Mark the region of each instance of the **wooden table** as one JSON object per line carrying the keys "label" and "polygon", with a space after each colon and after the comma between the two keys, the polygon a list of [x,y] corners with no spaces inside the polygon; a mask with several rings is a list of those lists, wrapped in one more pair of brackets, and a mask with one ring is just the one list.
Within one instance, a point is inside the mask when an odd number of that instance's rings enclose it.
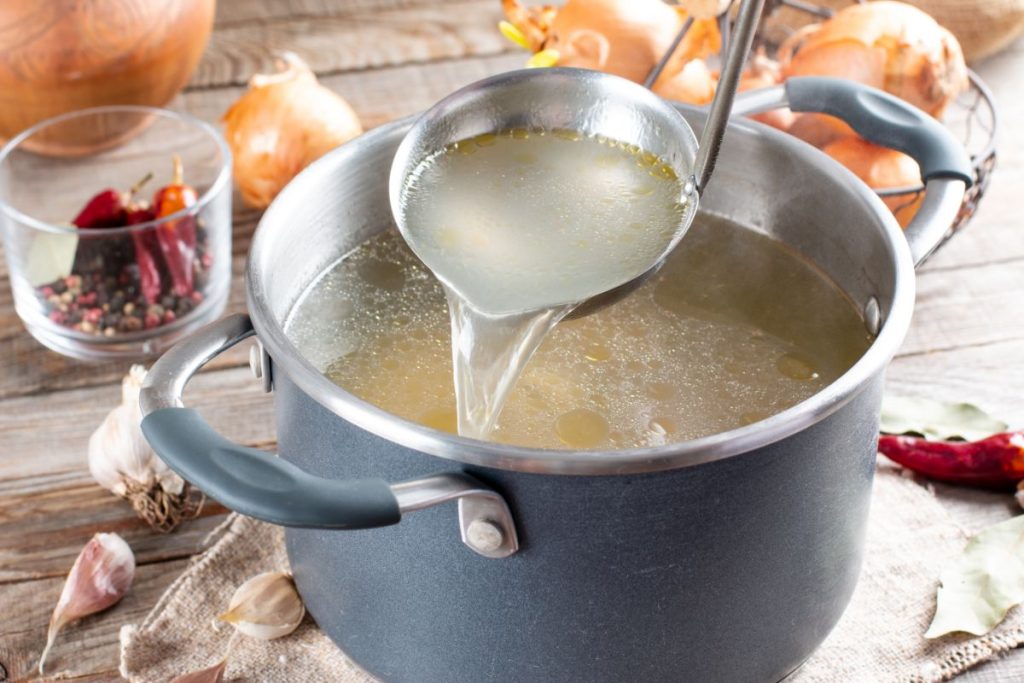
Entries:
{"label": "wooden table", "polygon": [[[134,589],[116,608],[64,631],[50,658],[50,668],[78,681],[118,680],[118,631],[123,624],[140,621],[201,546],[204,536],[224,519],[225,509],[209,503],[199,518],[166,537],[148,531],[126,504],[93,484],[86,466],[86,440],[117,401],[126,363],[82,364],[46,351],[26,333],[15,315],[5,264],[0,268],[0,682],[30,676],[44,642],[47,623],[67,572],[83,544],[97,531],[117,531],[133,546],[139,564]],[[525,56],[497,34],[498,0],[220,0],[213,39],[189,87],[174,105],[215,122],[256,70],[269,70],[271,49],[290,48],[305,57],[326,84],[346,96],[368,128],[422,109],[462,84],[522,64]],[[997,173],[973,225],[921,269],[915,323],[888,376],[893,390],[948,399],[971,399],[1018,425],[1024,424],[1024,225],[1019,217],[1024,183],[1024,136],[1015,127],[1024,117],[1024,45],[1024,41],[978,68],[998,96],[1003,127]],[[228,436],[257,447],[273,448],[274,438],[271,399],[260,391],[247,366],[245,348],[220,357],[192,385],[187,399]],[[1011,497],[942,488],[938,492],[969,531],[1016,512]],[[259,213],[243,207],[236,196],[231,311],[243,311],[242,275],[245,256]],[[974,682],[1024,679],[1024,652],[964,677]]]}

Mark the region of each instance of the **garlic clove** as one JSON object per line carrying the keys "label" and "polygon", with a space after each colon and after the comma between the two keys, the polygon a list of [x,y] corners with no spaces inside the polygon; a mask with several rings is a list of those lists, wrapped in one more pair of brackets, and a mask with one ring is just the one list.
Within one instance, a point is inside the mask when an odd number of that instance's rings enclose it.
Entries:
{"label": "garlic clove", "polygon": [[284,572],[268,572],[254,576],[238,587],[230,601],[228,611],[218,617],[231,624],[241,633],[262,640],[271,640],[291,634],[300,624],[305,614],[305,609],[291,576]]}
{"label": "garlic clove", "polygon": [[61,594],[50,620],[46,644],[38,665],[39,673],[43,674],[45,661],[59,631],[66,625],[83,617],[105,610],[120,601],[130,588],[134,576],[135,562],[132,550],[119,535],[111,533],[97,533],[83,548],[68,575]]}
{"label": "garlic clove", "polygon": [[183,674],[174,678],[171,683],[220,683],[223,679],[227,664],[227,658],[218,663],[208,668]]}

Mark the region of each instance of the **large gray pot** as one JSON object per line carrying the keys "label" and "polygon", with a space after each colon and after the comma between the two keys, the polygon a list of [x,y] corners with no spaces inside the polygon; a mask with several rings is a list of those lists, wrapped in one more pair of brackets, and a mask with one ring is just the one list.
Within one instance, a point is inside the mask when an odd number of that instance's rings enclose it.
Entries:
{"label": "large gray pot", "polygon": [[[359,665],[388,681],[776,681],[797,668],[834,627],[852,594],[861,563],[874,463],[883,372],[908,328],[913,298],[913,259],[905,237],[882,202],[847,171],[808,144],[747,121],[731,123],[714,178],[700,206],[780,239],[814,261],[860,306],[877,340],[849,371],[813,398],[757,424],[681,444],[611,452],[564,452],[510,447],[455,437],[393,417],[336,387],[298,354],[281,327],[296,299],[313,278],[357,244],[391,225],[386,182],[393,153],[411,122],[407,119],[378,128],[322,158],[288,186],[265,214],[254,239],[247,272],[249,315],[223,319],[171,350],[153,367],[143,393],[144,431],[160,455],[181,475],[233,510],[287,526],[287,549],[297,584],[316,622]],[[845,113],[863,133],[916,154],[929,181],[925,204],[907,235],[920,258],[950,223],[970,176],[965,160],[934,121],[878,92],[819,82],[788,87],[793,108]],[[229,443],[179,402],[187,379],[214,355],[254,333],[265,351],[256,358],[263,380],[275,393],[280,458]],[[769,107],[783,100],[779,91],[746,101]],[[704,121],[700,110],[679,108],[695,129]]]}

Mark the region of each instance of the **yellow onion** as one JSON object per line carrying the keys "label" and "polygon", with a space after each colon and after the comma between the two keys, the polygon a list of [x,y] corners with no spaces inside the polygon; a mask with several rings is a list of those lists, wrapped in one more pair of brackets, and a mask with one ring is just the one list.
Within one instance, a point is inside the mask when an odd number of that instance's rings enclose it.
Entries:
{"label": "yellow onion", "polygon": [[830,115],[815,113],[803,113],[797,115],[792,123],[788,128],[787,132],[818,148],[822,148],[835,141],[857,135],[850,126],[838,118]]}
{"label": "yellow onion", "polygon": [[[776,86],[782,81],[779,63],[760,52],[752,58],[741,76],[738,86],[739,92]],[[788,130],[796,118],[795,114],[788,108],[781,108],[758,114],[752,115],[750,118],[784,131]],[[718,74],[715,74],[717,80]]]}
{"label": "yellow onion", "polygon": [[[837,140],[825,146],[823,151],[855,174],[871,188],[880,189],[918,186],[921,182],[919,167],[912,158],[898,151],[876,145],[854,136]],[[883,197],[883,200],[893,213],[902,227],[906,227],[916,213],[921,201],[921,196],[898,195],[891,197]]]}
{"label": "yellow onion", "polygon": [[[670,6],[660,0],[569,0],[562,6],[525,7],[517,0],[503,0],[502,4],[506,17],[518,33],[503,26],[503,33],[515,42],[531,50],[557,56],[557,65],[598,70],[614,74],[641,83],[668,49],[686,17],[685,9]],[[697,20],[674,55],[679,64],[671,73],[680,72],[691,60],[705,56],[718,47],[708,48],[708,34],[713,28],[716,47],[718,35],[714,20]]]}
{"label": "yellow onion", "polygon": [[356,114],[344,99],[319,83],[309,67],[294,54],[287,53],[282,56],[281,71],[273,74],[258,74],[251,79],[249,90],[228,109],[223,118],[226,136],[234,158],[233,172],[235,180],[246,202],[258,208],[266,207],[284,186],[304,168],[327,152],[362,133],[362,127]]}
{"label": "yellow onion", "polygon": [[693,104],[701,105],[710,102],[713,98],[716,86],[716,80],[703,59],[694,59],[683,64],[681,69],[669,77],[659,79],[653,91],[667,99]]}
{"label": "yellow onion", "polygon": [[967,87],[967,72],[961,48],[954,36],[923,11],[901,2],[880,1],[853,5],[839,11],[828,21],[803,28],[786,41],[779,50],[784,76],[822,75],[849,79],[890,92],[936,117],[940,116],[950,102]]}

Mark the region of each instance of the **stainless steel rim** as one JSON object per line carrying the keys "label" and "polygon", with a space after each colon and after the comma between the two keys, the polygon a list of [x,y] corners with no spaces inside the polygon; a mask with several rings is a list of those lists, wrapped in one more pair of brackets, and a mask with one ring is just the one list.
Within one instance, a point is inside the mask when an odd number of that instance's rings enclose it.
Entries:
{"label": "stainless steel rim", "polygon": [[[300,355],[269,308],[259,273],[253,271],[255,259],[250,255],[246,271],[247,302],[254,328],[272,358],[276,374],[282,374],[320,404],[343,419],[386,440],[437,457],[473,465],[533,473],[577,475],[610,475],[655,472],[697,465],[720,460],[756,450],[804,430],[831,415],[855,397],[873,377],[882,372],[902,342],[910,323],[914,298],[913,267],[910,250],[900,228],[879,198],[863,183],[849,183],[849,190],[882,216],[888,253],[896,266],[896,279],[891,308],[879,333],[867,352],[840,378],[810,398],[759,423],[681,443],[627,450],[573,451],[519,447],[480,441],[443,433],[397,417],[358,398],[333,383]],[[398,128],[411,126],[415,115],[382,126],[349,143],[307,168],[300,176],[314,176],[348,158],[357,158],[363,149]],[[303,183],[293,181],[267,211],[253,240],[253,253],[259,248],[261,226],[275,222],[278,213],[286,213],[288,192],[297,192]],[[807,148],[807,158],[823,173],[846,173],[840,165],[821,152]],[[755,126],[762,135],[775,138],[779,144],[798,144],[783,133],[757,123],[743,121],[742,126]]]}

